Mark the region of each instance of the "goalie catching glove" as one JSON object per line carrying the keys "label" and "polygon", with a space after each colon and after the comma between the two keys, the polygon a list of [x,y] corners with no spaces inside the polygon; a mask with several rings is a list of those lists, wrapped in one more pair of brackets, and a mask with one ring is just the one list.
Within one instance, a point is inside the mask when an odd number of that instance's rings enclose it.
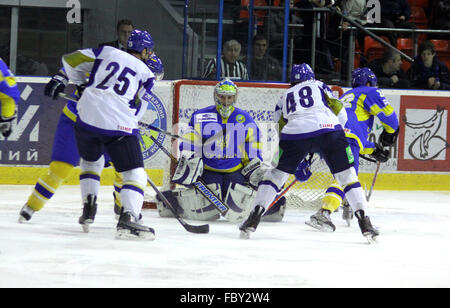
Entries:
{"label": "goalie catching glove", "polygon": [[183,151],[179,160],[178,161],[174,174],[172,178],[172,182],[178,184],[187,185],[187,186],[191,185],[197,181],[198,177],[202,175],[203,171],[203,162],[201,158],[194,156],[194,152],[187,151]]}
{"label": "goalie catching glove", "polygon": [[304,159],[297,167],[297,168],[294,174],[295,178],[300,182],[304,182],[308,180],[311,177],[312,173],[310,169],[311,165],[311,164],[310,160],[308,160]]}
{"label": "goalie catching glove", "polygon": [[262,167],[262,161],[258,158],[253,158],[241,171],[241,173],[253,188],[258,187],[259,183],[263,178],[266,170],[265,171]]}

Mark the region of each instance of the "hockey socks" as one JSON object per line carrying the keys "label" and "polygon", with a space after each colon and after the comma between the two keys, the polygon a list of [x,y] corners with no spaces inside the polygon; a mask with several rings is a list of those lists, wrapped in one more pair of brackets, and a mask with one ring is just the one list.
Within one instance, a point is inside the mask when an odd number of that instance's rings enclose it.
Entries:
{"label": "hockey socks", "polygon": [[51,199],[54,194],[61,184],[70,174],[74,167],[73,165],[63,162],[58,161],[54,161],[50,163],[49,170],[47,174],[39,178],[36,184],[32,193],[29,197],[26,203],[33,211],[38,211],[43,208],[48,200]]}

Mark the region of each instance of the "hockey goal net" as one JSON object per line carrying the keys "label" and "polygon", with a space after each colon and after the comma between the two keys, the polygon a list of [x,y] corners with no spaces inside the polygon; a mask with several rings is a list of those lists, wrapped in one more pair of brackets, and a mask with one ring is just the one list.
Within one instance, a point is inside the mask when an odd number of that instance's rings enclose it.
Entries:
{"label": "hockey goal net", "polygon": [[[278,140],[277,125],[273,123],[274,109],[276,103],[288,87],[288,84],[237,82],[238,94],[236,106],[247,111],[257,123],[262,133],[263,148],[262,153],[265,164],[270,164],[274,156],[278,154]],[[174,82],[173,91],[173,98],[172,133],[181,135],[188,123],[193,112],[197,110],[214,104],[213,93],[217,81],[204,81],[183,80]],[[320,208],[322,198],[326,189],[334,180],[324,161],[320,159],[318,155],[314,155],[313,163],[311,167],[313,174],[307,182],[296,182],[286,194],[288,208]],[[170,189],[170,184],[168,180],[175,169],[175,165],[171,164],[170,170],[164,170],[164,189]],[[333,91],[338,98],[343,92],[342,87],[332,86]],[[176,157],[178,143],[176,139],[172,139],[172,152]],[[295,177],[291,176],[286,183],[285,187],[293,181]]]}

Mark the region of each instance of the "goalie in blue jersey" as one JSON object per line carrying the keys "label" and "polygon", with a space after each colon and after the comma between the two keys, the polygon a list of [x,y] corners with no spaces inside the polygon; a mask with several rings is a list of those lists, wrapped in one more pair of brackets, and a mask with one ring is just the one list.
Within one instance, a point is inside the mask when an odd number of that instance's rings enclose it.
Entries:
{"label": "goalie in blue jersey", "polygon": [[[238,95],[238,89],[235,83],[227,78],[216,84],[213,95],[215,104],[198,110],[192,114],[188,128],[183,134],[184,140],[180,145],[181,156],[171,182],[190,187],[200,175],[213,192],[218,192],[219,197],[229,206],[231,210],[243,215],[237,215],[236,220],[243,219],[247,216],[255,195],[255,189],[264,174],[261,151],[261,137],[260,130],[254,120],[246,111],[235,106]],[[185,218],[199,220],[212,220],[220,218],[219,212],[206,198],[192,188],[173,191],[167,191],[163,192],[167,199],[177,208],[180,215]],[[285,200],[283,197],[262,220],[269,221],[281,221],[283,217],[285,208]],[[159,201],[157,206],[161,216],[172,216],[171,212]]]}

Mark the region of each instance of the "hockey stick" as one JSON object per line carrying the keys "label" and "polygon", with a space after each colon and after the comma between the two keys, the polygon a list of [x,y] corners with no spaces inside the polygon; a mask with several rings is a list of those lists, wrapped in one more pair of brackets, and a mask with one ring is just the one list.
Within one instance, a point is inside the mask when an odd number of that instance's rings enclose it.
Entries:
{"label": "hockey stick", "polygon": [[375,182],[380,169],[381,163],[380,161],[377,161],[376,171],[375,172],[370,189],[368,193],[366,191],[366,198],[367,202],[369,201],[374,188]]}
{"label": "hockey stick", "polygon": [[[208,200],[224,217],[231,221],[233,221],[232,215],[229,206],[224,203],[218,196],[207,187],[207,185],[201,177],[199,177],[197,182],[193,183],[194,188]],[[159,142],[152,136],[150,136],[151,140],[168,156],[169,156],[172,161],[176,163],[178,162],[176,158]]]}
{"label": "hockey stick", "polygon": [[[268,207],[266,211],[267,211],[281,199],[281,197],[287,193],[288,190],[298,182],[298,179],[296,178],[278,195],[275,199]],[[312,160],[313,156],[313,154],[310,154],[308,161],[310,165],[311,167],[311,164],[316,160]]]}
{"label": "hockey stick", "polygon": [[159,190],[147,175],[147,181],[152,187],[157,194],[160,199],[169,209],[175,217],[188,232],[195,233],[208,233],[209,231],[209,226],[208,224],[202,225],[191,225],[185,222],[180,216],[170,203],[166,198]]}

